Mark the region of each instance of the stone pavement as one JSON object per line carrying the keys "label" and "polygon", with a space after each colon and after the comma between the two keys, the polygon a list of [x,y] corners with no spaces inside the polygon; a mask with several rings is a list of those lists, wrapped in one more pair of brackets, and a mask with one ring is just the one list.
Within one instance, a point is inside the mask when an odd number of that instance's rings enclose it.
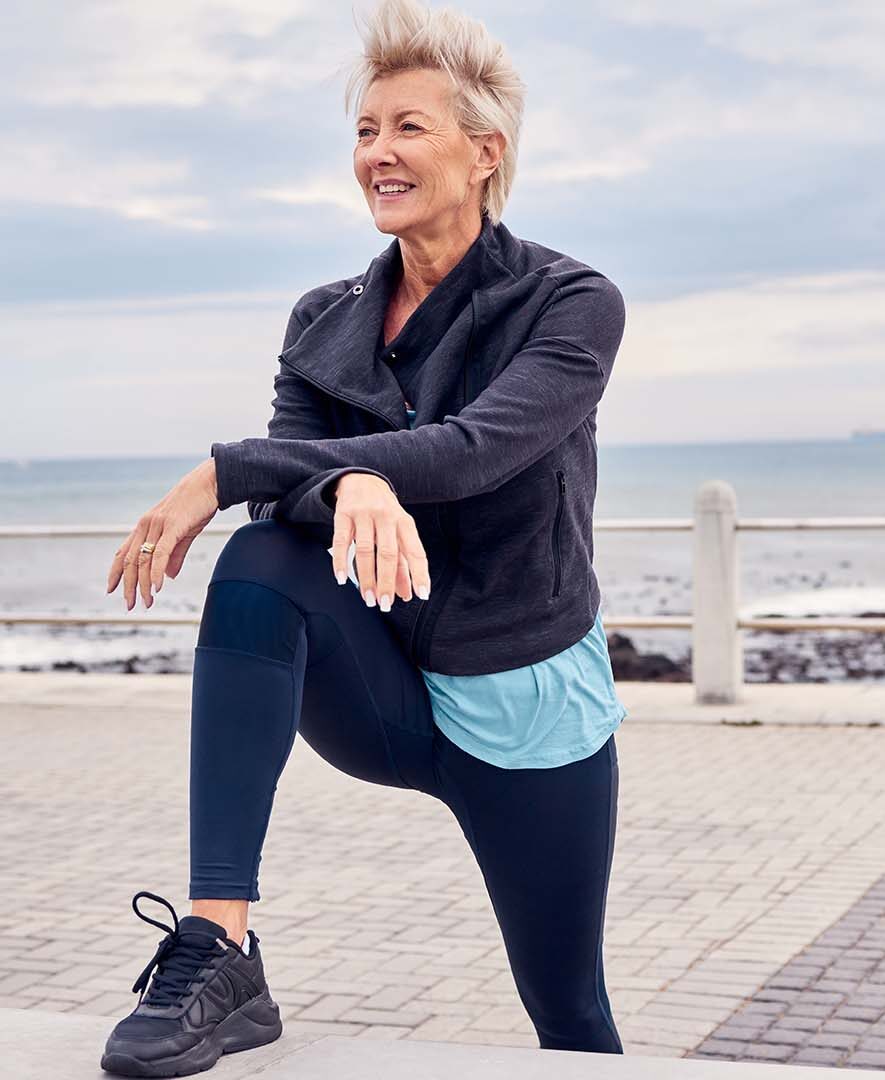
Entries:
{"label": "stone pavement", "polygon": [[[616,736],[620,766],[619,817],[605,934],[606,983],[626,1054],[826,1064],[872,1069],[885,1068],[885,740],[885,687],[872,685],[749,685],[744,706],[696,708],[687,684],[618,683],[628,716]],[[479,870],[449,808],[421,793],[366,784],[335,771],[298,739],[279,784],[262,861],[260,901],[251,907],[251,924],[262,939],[270,985],[285,1017],[287,1038],[311,1042],[324,1035],[537,1048],[537,1038],[517,994]],[[188,676],[0,673],[3,750],[0,881],[6,901],[0,919],[0,1007],[107,1017],[108,1028],[137,1003],[129,989],[163,934],[135,917],[130,900],[139,888],[159,893],[187,913]],[[165,922],[165,909],[144,900],[142,910]]]}

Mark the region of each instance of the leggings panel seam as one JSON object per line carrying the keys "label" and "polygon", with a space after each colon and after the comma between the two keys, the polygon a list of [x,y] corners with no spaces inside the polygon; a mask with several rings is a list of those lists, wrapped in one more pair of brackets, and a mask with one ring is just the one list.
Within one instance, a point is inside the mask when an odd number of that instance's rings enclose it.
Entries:
{"label": "leggings panel seam", "polygon": [[313,613],[305,611],[298,603],[285,593],[264,582],[236,577],[231,578],[227,577],[221,577],[210,580],[208,588],[215,584],[229,582],[236,582],[248,584],[266,589],[281,597],[290,603],[299,613],[303,617]]}
{"label": "leggings panel seam", "polygon": [[267,656],[247,650],[238,649],[222,646],[197,645],[194,650],[209,650],[207,651],[226,653],[241,656],[257,657],[268,663],[275,664],[289,669],[293,666],[290,662]]}
{"label": "leggings panel seam", "polygon": [[[608,754],[610,766],[609,775],[609,806],[608,833],[606,843],[606,876],[610,871],[614,853],[616,812],[615,771],[618,767],[614,745],[614,733],[608,739]],[[599,1010],[609,1030],[614,1037],[617,1045],[621,1046],[620,1052],[624,1053],[620,1038],[609,1011],[605,1006],[600,995],[600,970],[602,965],[606,908],[604,896],[600,918],[599,937],[599,946],[596,959],[596,967],[594,983],[594,992]]]}
{"label": "leggings panel seam", "polygon": [[[298,719],[295,715],[295,705],[298,698],[298,689],[296,681],[295,663],[282,665],[289,668],[290,680],[290,721],[289,732],[283,751],[282,758],[276,771],[274,782],[269,788],[269,792],[264,814],[264,838],[268,828],[274,797],[280,777],[289,755],[298,732]],[[259,899],[258,890],[253,886],[257,879],[258,870],[264,839],[257,846],[253,864],[252,875],[253,888],[256,893],[255,901]]]}

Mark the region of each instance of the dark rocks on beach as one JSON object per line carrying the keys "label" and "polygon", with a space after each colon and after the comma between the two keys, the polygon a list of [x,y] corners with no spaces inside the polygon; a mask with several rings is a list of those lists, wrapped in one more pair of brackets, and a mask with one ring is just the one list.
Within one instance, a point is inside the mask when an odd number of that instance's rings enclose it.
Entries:
{"label": "dark rocks on beach", "polygon": [[679,663],[660,653],[639,653],[629,638],[616,632],[607,636],[609,654],[615,680],[640,681],[691,682],[690,667]]}
{"label": "dark rocks on beach", "polygon": [[[747,683],[829,683],[861,680],[872,681],[885,680],[885,635],[859,631],[799,631],[791,632],[744,631],[744,678]],[[615,680],[627,681],[691,682],[691,648],[678,656],[656,651],[640,652],[629,636],[614,630],[607,635],[609,653]],[[147,645],[142,653],[97,660],[58,660],[41,664],[21,664],[16,669],[22,671],[45,671],[175,674],[192,673],[193,649],[168,648],[165,652],[153,652]],[[882,613],[869,612],[870,617],[883,617]]]}
{"label": "dark rocks on beach", "polygon": [[[51,664],[50,670],[63,671],[117,673],[130,674],[151,673],[156,674],[189,673],[191,669],[187,665],[185,658],[181,655],[174,652],[142,656],[132,655],[126,658],[92,662],[87,664],[77,661],[56,661]],[[23,665],[20,670],[42,670],[31,667],[26,669]]]}
{"label": "dark rocks on beach", "polygon": [[[885,679],[885,639],[883,635],[860,632],[813,633],[805,630],[787,634],[746,631],[744,639],[744,680],[749,683],[828,683],[861,680],[872,681]],[[691,650],[676,659],[655,652],[639,653],[627,635],[612,631],[608,636],[609,655],[616,680],[691,682]]]}

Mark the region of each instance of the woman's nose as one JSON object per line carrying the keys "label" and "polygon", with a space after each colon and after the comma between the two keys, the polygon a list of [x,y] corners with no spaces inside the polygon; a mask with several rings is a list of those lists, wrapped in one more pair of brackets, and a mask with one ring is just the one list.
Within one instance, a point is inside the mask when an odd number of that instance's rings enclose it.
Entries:
{"label": "woman's nose", "polygon": [[395,157],[390,148],[390,143],[393,138],[395,133],[388,135],[381,132],[372,140],[372,144],[367,154],[367,160],[373,167],[380,162],[388,162]]}

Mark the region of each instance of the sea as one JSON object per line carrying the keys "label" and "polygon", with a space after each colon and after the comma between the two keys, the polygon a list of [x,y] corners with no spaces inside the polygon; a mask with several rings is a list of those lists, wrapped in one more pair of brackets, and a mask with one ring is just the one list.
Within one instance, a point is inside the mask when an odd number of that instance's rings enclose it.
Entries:
{"label": "sea", "polygon": [[[166,580],[150,611],[139,601],[127,616],[121,585],[110,595],[105,586],[115,550],[140,517],[206,455],[190,457],[131,457],[0,460],[0,671],[51,671],[190,672],[198,626],[164,626],[151,620],[161,615],[200,616],[211,571],[228,536],[203,532],[191,546],[179,578]],[[594,566],[601,586],[603,620],[629,615],[688,614],[691,610],[692,533],[686,532],[608,531],[597,526],[607,519],[691,518],[698,489],[709,480],[725,481],[735,490],[739,518],[885,518],[885,436],[866,435],[840,440],[776,441],[623,445],[599,444],[597,496],[594,513]],[[739,533],[741,615],[885,615],[885,529],[829,529]],[[856,631],[743,632],[747,681],[885,681],[885,634]],[[691,631],[606,629],[624,636],[640,655],[655,654],[686,666],[690,659]],[[125,615],[132,623],[75,625],[2,622],[3,614]],[[109,537],[15,537],[2,534],[23,526],[103,525],[118,531]],[[211,524],[236,527],[249,521],[244,504],[217,514]]]}

